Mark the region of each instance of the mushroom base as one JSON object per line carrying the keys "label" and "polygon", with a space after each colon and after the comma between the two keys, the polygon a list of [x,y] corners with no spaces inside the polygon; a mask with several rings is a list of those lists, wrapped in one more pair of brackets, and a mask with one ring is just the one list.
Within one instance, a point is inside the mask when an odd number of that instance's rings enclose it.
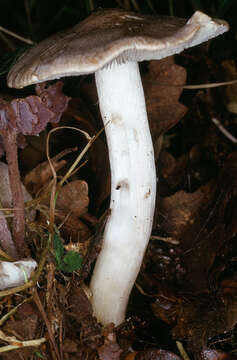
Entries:
{"label": "mushroom base", "polygon": [[103,324],[113,323],[117,325],[124,321],[127,304],[129,296],[139,271],[151,232],[155,205],[156,189],[156,173],[152,143],[147,116],[143,89],[137,62],[130,62],[125,64],[113,64],[109,67],[96,72],[96,81],[101,113],[105,126],[111,169],[111,199],[110,203],[111,213],[105,228],[102,250],[97,259],[90,286],[93,294],[92,301],[95,316]]}

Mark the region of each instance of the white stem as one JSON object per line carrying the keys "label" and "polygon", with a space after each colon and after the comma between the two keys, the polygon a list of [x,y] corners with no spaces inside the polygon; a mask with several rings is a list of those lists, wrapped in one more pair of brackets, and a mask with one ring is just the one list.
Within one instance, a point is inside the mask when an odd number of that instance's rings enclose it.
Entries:
{"label": "white stem", "polygon": [[96,72],[96,81],[101,113],[104,122],[107,139],[111,171],[111,200],[110,204],[111,214],[107,222],[105,230],[102,249],[96,263],[90,286],[93,294],[92,301],[94,313],[98,320],[104,324],[112,322],[117,325],[124,321],[127,304],[130,293],[138,274],[149,239],[152,227],[156,193],[156,175],[152,142],[147,117],[144,95],[138,65],[135,61],[124,64],[114,64],[107,68]]}

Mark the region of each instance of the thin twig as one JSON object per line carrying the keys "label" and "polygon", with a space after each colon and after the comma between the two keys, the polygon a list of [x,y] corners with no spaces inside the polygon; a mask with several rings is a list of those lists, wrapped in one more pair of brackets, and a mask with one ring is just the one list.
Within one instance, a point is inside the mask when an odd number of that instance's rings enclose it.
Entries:
{"label": "thin twig", "polygon": [[88,1],[89,5],[89,8],[91,12],[94,11],[95,7],[93,1],[94,0],[90,0]]}
{"label": "thin twig", "polygon": [[51,238],[53,238],[54,232],[55,207],[55,203],[57,196],[57,175],[50,157],[49,150],[49,144],[50,136],[56,131],[58,131],[64,129],[72,129],[78,131],[84,135],[87,139],[89,141],[88,143],[79,155],[68,171],[67,173],[59,183],[60,188],[67,179],[71,175],[82,158],[88,150],[89,148],[95,140],[104,129],[103,129],[96,135],[92,137],[86,132],[77,128],[73,127],[63,126],[65,127],[56,128],[52,129],[49,133],[47,137],[46,144],[46,155],[52,172],[53,178],[52,183],[52,187],[50,199],[50,207],[49,226],[49,230]]}
{"label": "thin twig", "polygon": [[20,303],[12,309],[0,319],[0,326],[2,326],[9,317],[15,314],[19,307],[25,303],[30,301],[32,300],[32,296],[30,297],[29,297],[25,299]]}
{"label": "thin twig", "polygon": [[104,128],[103,128],[95,135],[91,137],[87,132],[77,128],[65,126],[66,127],[55,128],[50,131],[47,138],[46,153],[53,175],[57,180],[57,178],[56,173],[53,166],[52,161],[49,154],[49,139],[52,133],[59,130],[64,129],[70,129],[78,131],[84,135],[88,141],[87,145],[86,145],[72,165],[65,176],[62,179],[59,183],[59,186],[62,186],[67,179],[71,176],[78,164],[94,142],[104,130]]}
{"label": "thin twig", "polygon": [[35,43],[32,40],[25,38],[5,28],[1,26],[0,27],[0,31],[1,31],[17,39],[30,45],[32,45]]}
{"label": "thin twig", "polygon": [[169,0],[169,12],[170,16],[174,16],[174,11],[173,0]]}
{"label": "thin twig", "polygon": [[60,355],[54,338],[50,323],[48,319],[41,301],[37,292],[36,288],[32,288],[31,292],[32,294],[33,299],[44,321],[48,331],[49,339],[52,349],[52,355],[58,360],[60,360]]}
{"label": "thin twig", "polygon": [[24,199],[18,163],[17,142],[17,132],[9,126],[8,129],[2,131],[3,136],[3,140],[6,153],[6,157],[8,165],[9,180],[12,197],[13,208],[15,209],[13,218],[12,227],[12,234],[16,247],[19,257],[25,257],[28,253],[28,249],[27,245],[25,241],[25,228],[24,205]]}
{"label": "thin twig", "polygon": [[137,2],[135,1],[137,0],[131,0],[131,2],[133,6],[136,11],[140,12],[140,8]]}
{"label": "thin twig", "polygon": [[0,339],[1,339],[9,343],[12,343],[12,345],[8,345],[0,347],[0,353],[7,352],[16,349],[26,347],[37,347],[41,345],[42,343],[46,342],[46,338],[42,338],[38,339],[23,341],[18,340],[16,337],[12,336],[6,336],[0,329]]}
{"label": "thin twig", "polygon": [[148,6],[153,13],[156,13],[156,11],[153,5],[151,0],[146,0]]}
{"label": "thin twig", "polygon": [[202,89],[213,88],[235,84],[237,83],[237,78],[236,80],[232,80],[223,82],[212,83],[206,84],[188,85],[178,85],[163,83],[158,83],[157,81],[153,80],[147,80],[144,82],[155,84],[158,86],[163,87],[170,87],[188,89]]}
{"label": "thin twig", "polygon": [[176,345],[180,353],[182,358],[184,359],[182,360],[190,360],[190,359],[181,342],[180,341],[176,341]]}
{"label": "thin twig", "polygon": [[217,118],[213,117],[211,119],[212,121],[222,133],[225,136],[232,142],[235,144],[237,143],[237,138],[232,135],[221,123]]}
{"label": "thin twig", "polygon": [[175,245],[179,245],[181,243],[177,240],[176,240],[171,237],[163,237],[159,236],[153,235],[149,238],[152,240],[158,240],[168,243]]}

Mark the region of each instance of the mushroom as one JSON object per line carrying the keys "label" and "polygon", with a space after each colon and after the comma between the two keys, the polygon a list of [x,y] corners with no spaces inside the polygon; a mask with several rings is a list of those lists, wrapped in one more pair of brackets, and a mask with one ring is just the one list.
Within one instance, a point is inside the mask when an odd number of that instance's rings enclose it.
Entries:
{"label": "mushroom", "polygon": [[111,198],[110,203],[111,213],[105,228],[102,249],[96,262],[90,285],[92,292],[92,303],[95,315],[100,322],[104,324],[112,322],[117,325],[123,322],[130,293],[138,274],[151,233],[156,195],[156,171],[151,137],[147,117],[144,95],[138,65],[139,61],[164,58],[217,36],[228,30],[228,24],[221,20],[214,20],[198,10],[188,21],[173,17],[161,17],[142,15],[122,10],[114,9],[95,12],[86,19],[71,29],[53,36],[41,42],[18,60],[8,75],[8,86],[20,88],[28,85],[66,76],[72,76],[95,73],[101,115],[105,125],[111,170]]}

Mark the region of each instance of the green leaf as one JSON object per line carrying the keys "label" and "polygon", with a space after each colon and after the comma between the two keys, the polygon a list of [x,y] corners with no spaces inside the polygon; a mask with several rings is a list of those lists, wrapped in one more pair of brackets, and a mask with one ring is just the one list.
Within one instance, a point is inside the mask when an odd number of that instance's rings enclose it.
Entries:
{"label": "green leaf", "polygon": [[65,252],[63,245],[62,240],[59,233],[55,233],[54,236],[53,242],[55,259],[56,265],[59,270],[70,273],[76,270],[80,269],[83,259],[81,255],[79,253],[72,251]]}
{"label": "green leaf", "polygon": [[55,235],[54,233],[53,243],[55,259],[57,267],[61,268],[62,259],[64,255],[65,252],[64,249],[60,235],[56,233]]}
{"label": "green leaf", "polygon": [[73,251],[68,251],[65,255],[63,259],[62,268],[63,271],[68,272],[72,272],[76,270],[80,269],[83,260],[82,256],[78,253]]}
{"label": "green leaf", "polygon": [[35,356],[41,359],[45,359],[45,357],[39,352],[37,351],[33,354],[35,354]]}

